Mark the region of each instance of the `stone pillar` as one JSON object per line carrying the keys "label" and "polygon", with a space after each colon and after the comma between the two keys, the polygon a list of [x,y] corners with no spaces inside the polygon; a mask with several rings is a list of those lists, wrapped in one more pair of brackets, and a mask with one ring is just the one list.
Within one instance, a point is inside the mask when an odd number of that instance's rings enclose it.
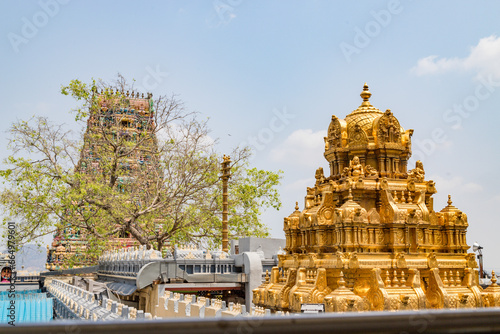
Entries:
{"label": "stone pillar", "polygon": [[366,163],[366,155],[362,155],[358,157],[360,158],[359,159],[362,166],[364,167]]}
{"label": "stone pillar", "polygon": [[249,310],[252,305],[253,292],[252,291],[260,286],[262,282],[262,264],[260,256],[254,252],[243,252],[243,266],[244,272],[247,276],[247,282],[245,285],[245,305]]}
{"label": "stone pillar", "polygon": [[357,246],[359,242],[359,229],[358,227],[354,227],[353,230],[353,239],[352,241],[355,246]]}
{"label": "stone pillar", "polygon": [[407,159],[401,159],[401,173],[406,173],[407,171]]}
{"label": "stone pillar", "polygon": [[128,319],[129,317],[129,307],[126,305],[125,304],[122,308],[122,310],[121,317],[125,319]]}
{"label": "stone pillar", "polygon": [[179,301],[178,306],[178,311],[176,315],[177,317],[182,318],[186,317],[187,315],[187,311],[186,313],[189,304],[193,301],[192,300],[189,295],[185,295],[187,296],[184,296],[183,300]]}
{"label": "stone pillar", "polygon": [[447,241],[448,247],[452,247],[454,245],[453,238],[453,232],[449,230],[445,233],[447,233]]}
{"label": "stone pillar", "polygon": [[111,305],[110,310],[112,313],[116,313],[117,307],[117,303],[116,301],[112,301]]}
{"label": "stone pillar", "polygon": [[178,304],[180,296],[181,295],[175,295],[174,298],[169,298],[167,301],[167,317],[173,318],[176,317],[176,312],[178,308]]}
{"label": "stone pillar", "polygon": [[198,297],[196,303],[191,304],[190,317],[197,318],[204,318],[204,311],[206,306],[207,306],[206,302],[210,303],[210,299],[205,299],[205,297]]}
{"label": "stone pillar", "polygon": [[[385,173],[385,168],[384,159],[383,157],[379,157],[379,168],[381,173]],[[380,175],[383,176],[385,175]]]}

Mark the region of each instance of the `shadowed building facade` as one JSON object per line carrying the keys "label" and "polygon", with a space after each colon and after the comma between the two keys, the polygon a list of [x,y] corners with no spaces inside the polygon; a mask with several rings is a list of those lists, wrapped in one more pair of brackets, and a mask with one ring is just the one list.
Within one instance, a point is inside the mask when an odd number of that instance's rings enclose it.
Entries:
{"label": "shadowed building facade", "polygon": [[425,179],[424,165],[418,160],[414,169],[407,166],[411,153],[411,137],[414,130],[405,130],[390,109],[383,112],[371,105],[369,99],[371,94],[366,83],[361,94],[363,103],[343,119],[332,116],[325,141],[325,156],[331,171],[326,175],[321,167],[315,173],[316,182],[313,187],[308,187],[303,210],[297,204],[295,212],[284,219],[284,230],[286,237],[286,254],[279,255],[279,265],[273,268],[262,285],[253,291],[255,304],[276,310],[300,311],[303,303],[324,303],[326,311],[405,310],[432,308],[460,308],[498,305],[498,289],[495,284],[484,291],[479,285],[477,265],[474,253],[467,253],[466,233],[468,225],[466,214],[453,206],[450,195],[447,205],[439,211],[435,211],[432,195],[437,192],[434,181]]}

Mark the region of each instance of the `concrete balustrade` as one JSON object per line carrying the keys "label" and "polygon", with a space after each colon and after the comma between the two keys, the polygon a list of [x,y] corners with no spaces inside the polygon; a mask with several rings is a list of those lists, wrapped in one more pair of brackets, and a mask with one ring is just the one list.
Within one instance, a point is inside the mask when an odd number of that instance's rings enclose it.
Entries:
{"label": "concrete balustrade", "polygon": [[[85,319],[94,321],[126,319],[140,320],[154,318],[151,314],[117,302],[104,297],[101,301],[95,299],[93,294],[83,289],[71,285],[58,280],[53,280],[48,287],[48,291],[54,296],[56,301],[55,306],[57,315],[62,318],[81,319]],[[259,307],[253,307],[249,310],[243,305],[231,302],[227,306],[225,301],[203,297],[197,297],[193,295],[168,292],[159,298],[154,314],[156,314],[155,318],[206,318],[252,316],[267,316],[271,315],[270,310]],[[284,315],[280,311],[279,314]]]}
{"label": "concrete balustrade", "polygon": [[136,310],[136,309],[109,299],[104,297],[102,301],[96,300],[93,294],[80,288],[58,280],[53,280],[48,287],[48,291],[54,296],[56,301],[55,306],[56,314],[61,318],[79,319],[96,321],[107,320],[130,319],[152,319],[151,314]]}
{"label": "concrete balustrade", "polygon": [[[208,318],[227,317],[250,316],[267,316],[271,315],[271,310],[260,307],[252,307],[249,312],[245,305],[230,302],[226,307],[226,302],[216,299],[210,299],[203,297],[197,297],[193,295],[186,295],[170,292],[166,292],[159,300],[155,310],[156,318]],[[278,315],[289,315],[279,311]]]}

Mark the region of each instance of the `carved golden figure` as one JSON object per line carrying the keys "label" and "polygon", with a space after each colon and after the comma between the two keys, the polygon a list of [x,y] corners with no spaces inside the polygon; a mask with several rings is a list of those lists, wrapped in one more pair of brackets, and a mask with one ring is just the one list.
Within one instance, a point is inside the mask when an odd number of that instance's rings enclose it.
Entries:
{"label": "carved golden figure", "polygon": [[423,182],[425,176],[425,172],[423,168],[423,164],[419,159],[416,163],[416,168],[409,171],[408,173],[408,177],[416,179],[416,181],[421,182]]}
{"label": "carved golden figure", "polygon": [[361,165],[358,157],[356,156],[354,156],[350,163],[350,171],[352,176],[359,176],[364,174],[363,170],[363,166]]}
{"label": "carved golden figure", "polygon": [[317,170],[315,187],[307,189],[303,211],[297,209],[285,220],[286,254],[279,255],[279,265],[273,269],[270,276],[254,293],[254,304],[272,309],[299,312],[302,303],[324,303],[327,311],[408,310],[431,308],[462,308],[500,305],[500,287],[494,283],[484,291],[479,285],[477,264],[473,253],[467,253],[469,247],[466,242],[467,216],[453,205],[450,198],[447,206],[440,211],[435,211],[432,195],[437,192],[433,180],[426,180],[422,162],[417,161],[415,169],[406,170],[411,154],[411,137],[414,130],[405,130],[390,110],[383,112],[372,106],[368,99],[372,96],[365,83],[361,96],[364,102],[343,120],[333,115],[325,140],[325,156],[331,171],[326,177],[322,168]]}

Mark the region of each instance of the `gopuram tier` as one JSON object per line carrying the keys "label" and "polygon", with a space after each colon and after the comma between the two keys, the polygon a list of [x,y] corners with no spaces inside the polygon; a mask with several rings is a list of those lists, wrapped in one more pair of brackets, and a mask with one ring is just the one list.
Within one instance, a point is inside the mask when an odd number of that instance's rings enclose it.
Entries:
{"label": "gopuram tier", "polygon": [[302,303],[323,303],[327,312],[382,310],[410,310],[432,308],[467,308],[499,305],[500,289],[495,282],[484,291],[480,285],[475,255],[467,252],[466,233],[468,225],[466,214],[453,206],[449,195],[447,207],[435,212],[432,195],[437,193],[434,181],[425,179],[424,165],[418,160],[414,169],[407,168],[411,152],[411,138],[414,130],[404,130],[390,109],[383,112],[373,106],[369,100],[371,94],[366,83],[361,94],[362,104],[343,119],[332,116],[325,142],[325,156],[331,170],[327,176],[321,167],[315,173],[315,186],[307,189],[304,208],[301,212],[297,203],[294,213],[284,219],[286,242],[285,254],[279,254],[279,265],[266,274],[265,282],[252,292],[254,304],[275,310],[300,312]]}

